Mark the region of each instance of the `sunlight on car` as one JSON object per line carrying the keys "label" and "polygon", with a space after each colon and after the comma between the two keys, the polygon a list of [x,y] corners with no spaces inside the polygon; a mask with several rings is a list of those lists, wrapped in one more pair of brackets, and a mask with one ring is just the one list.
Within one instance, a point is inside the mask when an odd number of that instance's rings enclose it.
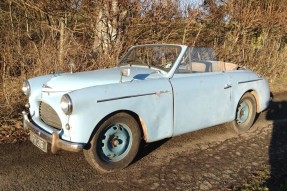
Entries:
{"label": "sunlight on car", "polygon": [[268,107],[270,93],[268,83],[266,79],[247,69],[241,67],[235,63],[217,61],[214,50],[210,48],[203,48],[189,47],[185,45],[151,44],[134,46],[130,49],[117,66],[113,68],[73,73],[57,73],[31,78],[24,82],[22,89],[28,100],[26,108],[22,113],[24,118],[23,125],[25,129],[29,130],[31,142],[42,151],[56,153],[61,150],[72,152],[83,151],[85,158],[94,169],[101,172],[110,172],[126,168],[134,159],[140,149],[141,142],[149,143],[225,123],[236,133],[243,133],[249,130],[256,119],[256,115]]}

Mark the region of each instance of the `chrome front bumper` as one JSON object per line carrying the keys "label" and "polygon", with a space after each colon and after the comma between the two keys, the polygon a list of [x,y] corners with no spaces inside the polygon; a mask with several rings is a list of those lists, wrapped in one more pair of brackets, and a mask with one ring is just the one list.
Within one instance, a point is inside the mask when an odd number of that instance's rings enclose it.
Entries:
{"label": "chrome front bumper", "polygon": [[62,140],[59,138],[59,134],[56,131],[51,134],[43,130],[38,126],[32,122],[31,122],[29,114],[25,111],[22,112],[23,118],[23,125],[24,129],[27,129],[31,131],[35,134],[37,135],[51,144],[51,152],[54,154],[58,152],[56,151],[63,150],[74,152],[78,152],[83,150],[84,146],[84,144],[76,143],[74,143]]}

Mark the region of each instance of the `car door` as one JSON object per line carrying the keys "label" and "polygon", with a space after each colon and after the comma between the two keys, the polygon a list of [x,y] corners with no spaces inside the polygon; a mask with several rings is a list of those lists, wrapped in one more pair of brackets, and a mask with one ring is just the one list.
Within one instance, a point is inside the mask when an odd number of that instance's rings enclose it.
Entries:
{"label": "car door", "polygon": [[230,84],[227,76],[222,72],[205,72],[201,73],[175,73],[173,77],[169,80],[173,88],[174,102],[174,129],[173,136],[200,129],[223,123],[229,121],[233,118],[230,105],[231,99],[231,92],[232,88]]}

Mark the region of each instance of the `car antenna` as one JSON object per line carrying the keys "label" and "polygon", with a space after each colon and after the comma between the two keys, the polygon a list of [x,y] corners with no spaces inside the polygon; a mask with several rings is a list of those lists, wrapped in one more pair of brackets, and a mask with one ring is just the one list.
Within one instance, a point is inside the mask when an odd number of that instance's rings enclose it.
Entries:
{"label": "car antenna", "polygon": [[69,64],[70,69],[70,73],[73,73],[73,69],[75,66],[75,65],[72,60]]}

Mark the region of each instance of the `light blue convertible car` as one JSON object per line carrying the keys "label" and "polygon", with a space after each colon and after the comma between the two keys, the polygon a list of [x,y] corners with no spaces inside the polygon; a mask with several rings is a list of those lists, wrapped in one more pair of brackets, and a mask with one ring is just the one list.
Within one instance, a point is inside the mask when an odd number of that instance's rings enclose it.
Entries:
{"label": "light blue convertible car", "polygon": [[30,79],[24,82],[22,90],[29,98],[29,103],[26,104],[27,111],[23,111],[24,123],[24,128],[30,130],[30,141],[46,153],[49,147],[52,153],[62,150],[77,152],[82,150],[88,162],[96,169],[101,172],[106,172],[124,168],[130,164],[136,155],[142,139],[146,142],[152,142],[220,124],[227,123],[228,127],[239,133],[244,132],[250,128],[254,122],[255,115],[268,107],[270,95],[268,83],[263,77],[235,64],[216,61],[214,51],[209,48],[202,48],[188,47],[184,45],[139,45],[131,48],[115,68],[75,73],[56,73]]}

